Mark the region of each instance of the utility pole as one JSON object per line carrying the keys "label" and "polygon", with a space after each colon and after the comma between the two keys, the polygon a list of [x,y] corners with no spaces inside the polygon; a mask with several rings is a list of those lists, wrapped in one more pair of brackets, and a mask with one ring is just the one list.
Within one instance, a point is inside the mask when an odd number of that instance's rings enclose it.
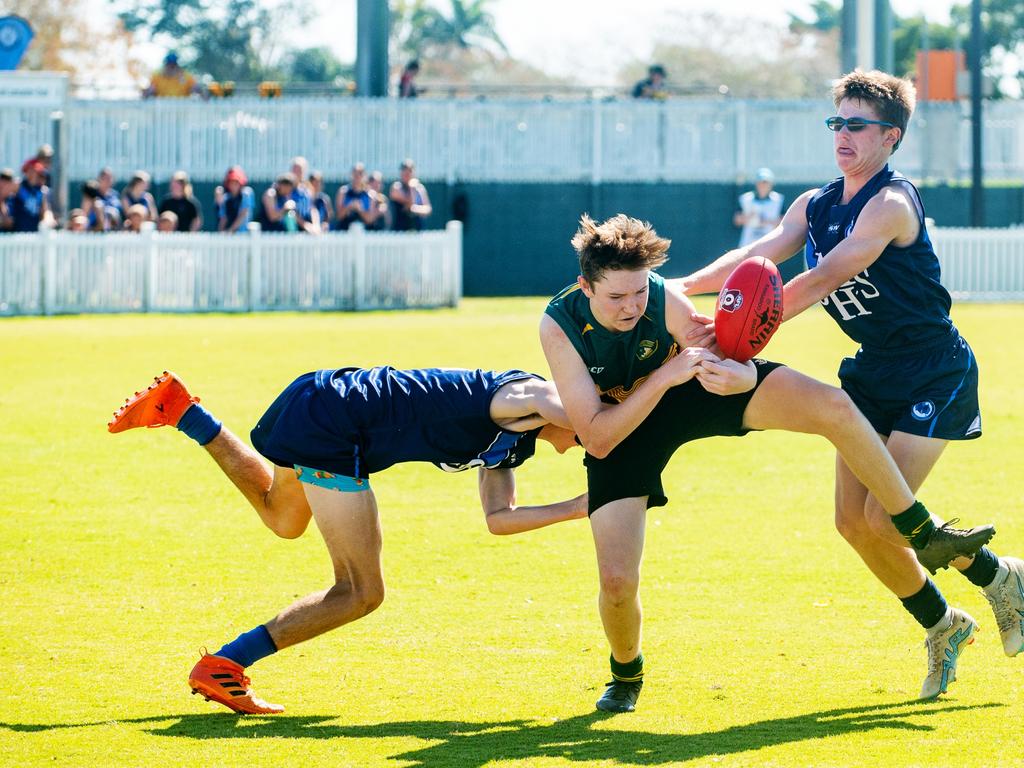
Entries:
{"label": "utility pole", "polygon": [[982,144],[983,109],[982,92],[982,43],[983,33],[981,19],[981,0],[972,0],[971,9],[970,60],[972,149],[971,216],[971,226],[982,227],[985,221],[983,187]]}
{"label": "utility pole", "polygon": [[357,5],[356,95],[366,97],[384,97],[388,95],[389,68],[388,63],[388,51],[390,24],[388,0],[358,0]]}

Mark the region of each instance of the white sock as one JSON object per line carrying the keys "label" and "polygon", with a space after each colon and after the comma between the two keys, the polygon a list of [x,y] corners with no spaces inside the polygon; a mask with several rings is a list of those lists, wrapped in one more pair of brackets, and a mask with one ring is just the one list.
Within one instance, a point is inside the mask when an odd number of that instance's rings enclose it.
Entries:
{"label": "white sock", "polygon": [[994,595],[998,589],[1005,581],[1009,574],[1009,569],[1000,558],[997,570],[992,582],[987,586],[983,588],[984,592],[990,595]]}
{"label": "white sock", "polygon": [[934,625],[926,629],[926,633],[930,637],[939,632],[947,629],[951,626],[953,617],[952,612],[953,610],[951,606],[947,606],[947,610],[940,620]]}

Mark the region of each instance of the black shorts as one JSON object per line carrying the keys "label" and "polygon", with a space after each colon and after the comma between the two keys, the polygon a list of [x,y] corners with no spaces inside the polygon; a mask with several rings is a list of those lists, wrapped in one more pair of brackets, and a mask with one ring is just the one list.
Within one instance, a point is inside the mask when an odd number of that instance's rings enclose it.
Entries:
{"label": "black shorts", "polygon": [[859,350],[855,357],[844,359],[839,370],[841,385],[878,433],[887,436],[894,431],[948,440],[965,440],[980,437],[982,432],[978,393],[979,374],[977,362],[967,341],[956,333],[948,339],[912,353],[884,353]]}
{"label": "black shorts", "polygon": [[584,461],[587,471],[589,514],[609,503],[620,499],[647,496],[647,507],[664,506],[668,500],[664,493],[661,474],[676,450],[687,442],[712,436],[742,436],[751,430],[743,428],[743,415],[751,398],[766,376],[782,364],[755,359],[758,379],[754,388],[747,392],[729,396],[721,396],[707,392],[696,379],[668,390],[648,417],[603,460],[587,454]]}

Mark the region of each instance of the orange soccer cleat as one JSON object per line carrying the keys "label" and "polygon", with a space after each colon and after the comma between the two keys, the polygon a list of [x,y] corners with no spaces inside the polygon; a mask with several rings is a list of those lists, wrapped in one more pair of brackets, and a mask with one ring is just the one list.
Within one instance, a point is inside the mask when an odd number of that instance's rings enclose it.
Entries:
{"label": "orange soccer cleat", "polygon": [[213,700],[240,714],[277,714],[285,711],[283,706],[269,703],[257,697],[252,689],[250,680],[244,673],[244,668],[232,660],[204,652],[200,660],[191,671],[188,682],[193,694],[202,694],[206,700]]}
{"label": "orange soccer cleat", "polygon": [[198,403],[200,398],[191,396],[184,384],[174,373],[164,371],[149,387],[126,400],[124,405],[114,414],[114,418],[108,423],[108,432],[115,433],[138,427],[176,426],[184,412],[194,403]]}

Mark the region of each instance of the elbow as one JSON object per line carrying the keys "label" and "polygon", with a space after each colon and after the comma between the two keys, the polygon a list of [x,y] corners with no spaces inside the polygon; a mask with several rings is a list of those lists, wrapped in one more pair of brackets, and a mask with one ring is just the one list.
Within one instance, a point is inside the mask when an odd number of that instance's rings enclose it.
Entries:
{"label": "elbow", "polygon": [[604,459],[611,453],[616,445],[607,440],[599,439],[593,439],[589,440],[585,439],[581,436],[581,441],[586,452],[595,458],[600,459]]}
{"label": "elbow", "polygon": [[485,518],[489,533],[498,536],[504,536],[515,532],[508,527],[498,514],[489,514]]}

